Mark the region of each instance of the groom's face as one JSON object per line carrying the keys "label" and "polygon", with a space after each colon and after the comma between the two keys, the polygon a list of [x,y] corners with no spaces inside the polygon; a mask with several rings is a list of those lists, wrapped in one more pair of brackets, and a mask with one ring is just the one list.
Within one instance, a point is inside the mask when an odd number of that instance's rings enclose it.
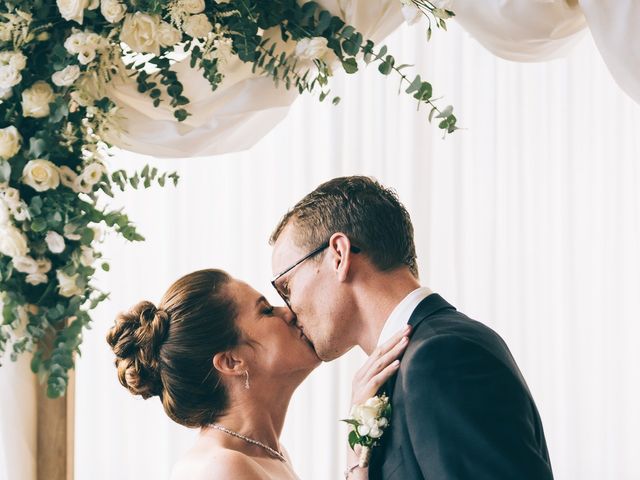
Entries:
{"label": "groom's face", "polygon": [[[325,361],[333,360],[346,352],[352,346],[347,344],[342,327],[346,325],[342,320],[348,316],[349,300],[344,284],[339,281],[332,269],[331,249],[326,249],[301,262],[276,281],[276,287],[281,295],[287,298],[290,307],[297,317],[297,325],[311,342],[319,358]],[[274,275],[278,275],[307,256],[310,252],[296,244],[294,227],[289,225],[282,232],[275,243],[272,256],[272,269]]]}

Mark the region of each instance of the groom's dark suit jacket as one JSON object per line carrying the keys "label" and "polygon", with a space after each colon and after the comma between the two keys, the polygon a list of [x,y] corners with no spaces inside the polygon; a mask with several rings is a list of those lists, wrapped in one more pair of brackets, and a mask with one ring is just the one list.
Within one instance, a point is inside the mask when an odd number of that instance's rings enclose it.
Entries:
{"label": "groom's dark suit jacket", "polygon": [[431,294],[420,303],[409,320],[414,329],[398,373],[385,387],[390,397],[393,410],[389,429],[385,431],[381,446],[374,448],[368,476],[373,480],[549,480],[553,477],[541,420],[527,385],[504,341],[490,328],[465,316],[436,294]]}

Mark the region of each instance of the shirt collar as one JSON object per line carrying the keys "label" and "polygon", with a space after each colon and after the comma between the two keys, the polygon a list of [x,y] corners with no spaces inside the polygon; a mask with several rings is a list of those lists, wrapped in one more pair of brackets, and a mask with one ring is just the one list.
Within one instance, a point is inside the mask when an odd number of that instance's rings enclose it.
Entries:
{"label": "shirt collar", "polygon": [[390,339],[393,335],[404,327],[408,322],[414,310],[425,298],[433,293],[428,287],[419,287],[411,292],[396,306],[387,319],[380,334],[377,345],[381,345]]}

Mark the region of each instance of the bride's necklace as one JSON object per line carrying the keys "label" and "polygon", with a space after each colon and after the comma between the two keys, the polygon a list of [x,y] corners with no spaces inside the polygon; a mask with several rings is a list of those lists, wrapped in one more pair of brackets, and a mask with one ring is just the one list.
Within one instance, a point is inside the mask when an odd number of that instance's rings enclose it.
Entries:
{"label": "bride's necklace", "polygon": [[221,425],[217,424],[212,424],[211,427],[221,431],[227,434],[241,439],[249,443],[260,447],[264,449],[277,458],[283,462],[286,462],[286,459],[282,453],[257,440],[251,438],[229,429]]}

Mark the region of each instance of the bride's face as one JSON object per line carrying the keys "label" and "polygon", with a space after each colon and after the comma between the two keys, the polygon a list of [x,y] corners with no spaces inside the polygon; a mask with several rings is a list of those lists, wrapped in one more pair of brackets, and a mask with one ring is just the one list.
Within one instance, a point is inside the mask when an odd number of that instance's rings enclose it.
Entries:
{"label": "bride's face", "polygon": [[246,283],[233,279],[228,286],[237,306],[237,324],[248,344],[243,350],[246,360],[250,365],[252,376],[263,375],[267,377],[289,376],[293,373],[299,373],[305,376],[321,363],[311,345],[302,334],[301,330],[296,327],[295,316],[288,307],[274,307],[269,304],[266,298]]}

